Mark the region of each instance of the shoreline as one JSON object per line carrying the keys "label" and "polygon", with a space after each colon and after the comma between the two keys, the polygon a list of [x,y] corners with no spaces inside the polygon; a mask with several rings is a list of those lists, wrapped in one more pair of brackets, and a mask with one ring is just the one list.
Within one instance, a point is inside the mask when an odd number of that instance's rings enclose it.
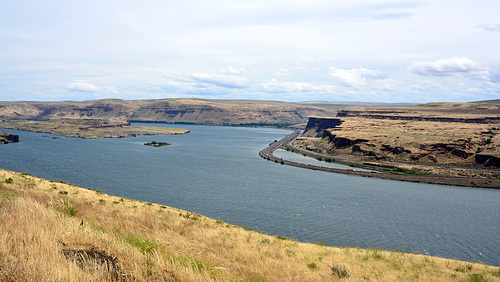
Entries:
{"label": "shoreline", "polygon": [[[286,147],[293,150],[297,150],[304,154],[312,157],[317,156],[330,157],[315,152],[311,152],[295,147],[295,145],[292,149],[290,144],[301,133],[297,130],[292,133],[277,141],[271,144],[267,147],[259,152],[259,156],[265,159],[286,165],[309,169],[342,174],[366,177],[401,181],[432,184],[458,186],[476,188],[500,189],[500,179],[478,178],[473,178],[453,176],[435,175],[415,175],[405,174],[383,173],[367,172],[352,170],[347,170],[304,164],[279,158],[273,155],[273,151],[282,146]],[[356,163],[342,162],[334,161],[338,163],[351,166],[356,166],[369,169],[374,169],[374,168],[360,165]]]}
{"label": "shoreline", "polygon": [[77,120],[64,119],[60,120],[38,121],[32,121],[0,122],[0,128],[31,132],[42,133],[73,138],[91,139],[112,138],[122,138],[135,137],[139,135],[169,135],[188,134],[190,130],[182,128],[165,127],[143,126],[132,125],[127,122],[122,122],[103,120]]}

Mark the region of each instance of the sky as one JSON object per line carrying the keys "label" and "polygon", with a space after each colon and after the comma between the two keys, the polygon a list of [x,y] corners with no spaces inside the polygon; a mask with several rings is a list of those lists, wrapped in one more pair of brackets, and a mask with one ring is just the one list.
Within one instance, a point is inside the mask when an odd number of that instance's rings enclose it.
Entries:
{"label": "sky", "polygon": [[190,1],[150,0],[70,0],[1,0],[0,5],[0,101],[75,101],[108,98],[135,99],[186,98],[247,99],[276,100],[291,102],[319,101],[425,103],[430,102],[465,102],[500,98],[500,0],[459,1],[453,0],[306,0],[262,0],[242,1],[234,0]]}

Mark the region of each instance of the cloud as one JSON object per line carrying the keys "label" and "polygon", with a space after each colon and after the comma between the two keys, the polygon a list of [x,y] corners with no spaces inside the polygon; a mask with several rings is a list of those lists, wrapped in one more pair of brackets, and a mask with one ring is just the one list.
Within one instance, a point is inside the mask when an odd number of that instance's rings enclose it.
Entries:
{"label": "cloud", "polygon": [[230,75],[238,75],[246,73],[246,70],[244,68],[236,69],[232,67],[227,67],[229,68],[221,70],[218,72],[223,74]]}
{"label": "cloud", "polygon": [[260,84],[262,91],[266,92],[277,93],[303,93],[308,92],[320,94],[334,93],[336,86],[334,85],[319,85],[310,83],[298,82],[280,82],[275,79],[271,80]]}
{"label": "cloud", "polygon": [[485,24],[481,25],[478,25],[477,27],[482,29],[486,31],[495,31],[500,32],[500,24]]}
{"label": "cloud", "polygon": [[467,58],[453,58],[449,59],[444,59],[432,62],[412,62],[409,67],[410,71],[416,74],[424,76],[449,76],[458,74],[473,73],[477,73],[479,70],[479,65],[473,61]]}
{"label": "cloud", "polygon": [[287,69],[282,68],[278,70],[274,70],[273,73],[273,75],[279,77],[288,76],[292,75],[292,72],[291,71]]}
{"label": "cloud", "polygon": [[65,87],[70,91],[75,92],[98,92],[102,90],[102,88],[92,84],[85,80],[77,80],[76,82],[70,83]]}
{"label": "cloud", "polygon": [[248,82],[246,79],[232,75],[216,74],[195,73],[191,74],[191,78],[198,82],[205,84],[214,85],[218,87],[229,88],[234,88],[239,89],[247,87]]}
{"label": "cloud", "polygon": [[350,87],[360,87],[366,84],[367,78],[378,78],[383,76],[379,71],[364,68],[342,69],[343,68],[330,67],[331,72],[330,75],[338,80],[343,84]]}

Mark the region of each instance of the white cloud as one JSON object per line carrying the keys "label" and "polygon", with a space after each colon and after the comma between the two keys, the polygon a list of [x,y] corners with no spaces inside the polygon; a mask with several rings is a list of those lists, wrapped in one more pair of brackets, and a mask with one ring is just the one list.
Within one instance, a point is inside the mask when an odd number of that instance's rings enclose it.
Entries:
{"label": "white cloud", "polygon": [[482,29],[486,31],[495,31],[500,32],[500,24],[485,24],[481,25],[478,25],[477,27]]}
{"label": "white cloud", "polygon": [[282,93],[297,93],[310,92],[314,92],[318,94],[333,93],[337,86],[331,85],[318,85],[310,83],[298,82],[280,82],[273,78],[271,81],[261,83],[260,85],[265,92]]}
{"label": "white cloud", "polygon": [[364,68],[342,69],[343,68],[330,67],[331,72],[330,75],[338,80],[342,83],[347,86],[354,87],[360,87],[366,84],[367,78],[378,78],[383,76],[379,71]]}
{"label": "white cloud", "polygon": [[218,87],[229,88],[244,88],[248,86],[248,81],[244,78],[239,77],[231,75],[216,74],[194,73],[191,74],[191,78],[198,82],[204,83],[205,84],[214,85]]}
{"label": "white cloud", "polygon": [[238,75],[246,73],[246,70],[243,68],[236,69],[232,67],[228,67],[228,68],[218,71],[223,74],[230,75]]}
{"label": "white cloud", "polygon": [[291,71],[287,69],[282,68],[278,70],[274,70],[273,73],[273,75],[278,77],[289,76],[293,73]]}
{"label": "white cloud", "polygon": [[85,80],[77,80],[76,82],[70,83],[65,87],[70,91],[77,92],[98,92],[102,90],[101,88]]}
{"label": "white cloud", "polygon": [[467,58],[453,58],[449,59],[444,59],[432,62],[412,62],[409,67],[410,71],[416,74],[424,76],[448,76],[457,74],[472,73],[476,73],[480,70],[479,65],[475,62]]}

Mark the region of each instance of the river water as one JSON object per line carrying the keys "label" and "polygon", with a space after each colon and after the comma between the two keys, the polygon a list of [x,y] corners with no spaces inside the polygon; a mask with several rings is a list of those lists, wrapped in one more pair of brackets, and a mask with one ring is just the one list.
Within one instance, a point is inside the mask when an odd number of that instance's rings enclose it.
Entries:
{"label": "river water", "polygon": [[[500,190],[420,184],[336,174],[287,166],[261,159],[257,153],[270,143],[283,137],[291,131],[275,129],[180,125],[191,130],[190,134],[170,136],[144,136],[116,139],[82,139],[62,137],[52,138],[43,134],[3,129],[2,130],[20,135],[20,142],[0,146],[0,168],[30,173],[38,177],[69,182],[84,187],[101,190],[106,193],[174,207],[271,234],[280,234],[300,241],[319,242],[334,246],[355,246],[421,253],[469,261],[476,260],[492,265],[500,265]],[[171,146],[156,148],[142,145],[152,140],[170,142]],[[149,124],[155,126],[170,126],[163,124]]]}

